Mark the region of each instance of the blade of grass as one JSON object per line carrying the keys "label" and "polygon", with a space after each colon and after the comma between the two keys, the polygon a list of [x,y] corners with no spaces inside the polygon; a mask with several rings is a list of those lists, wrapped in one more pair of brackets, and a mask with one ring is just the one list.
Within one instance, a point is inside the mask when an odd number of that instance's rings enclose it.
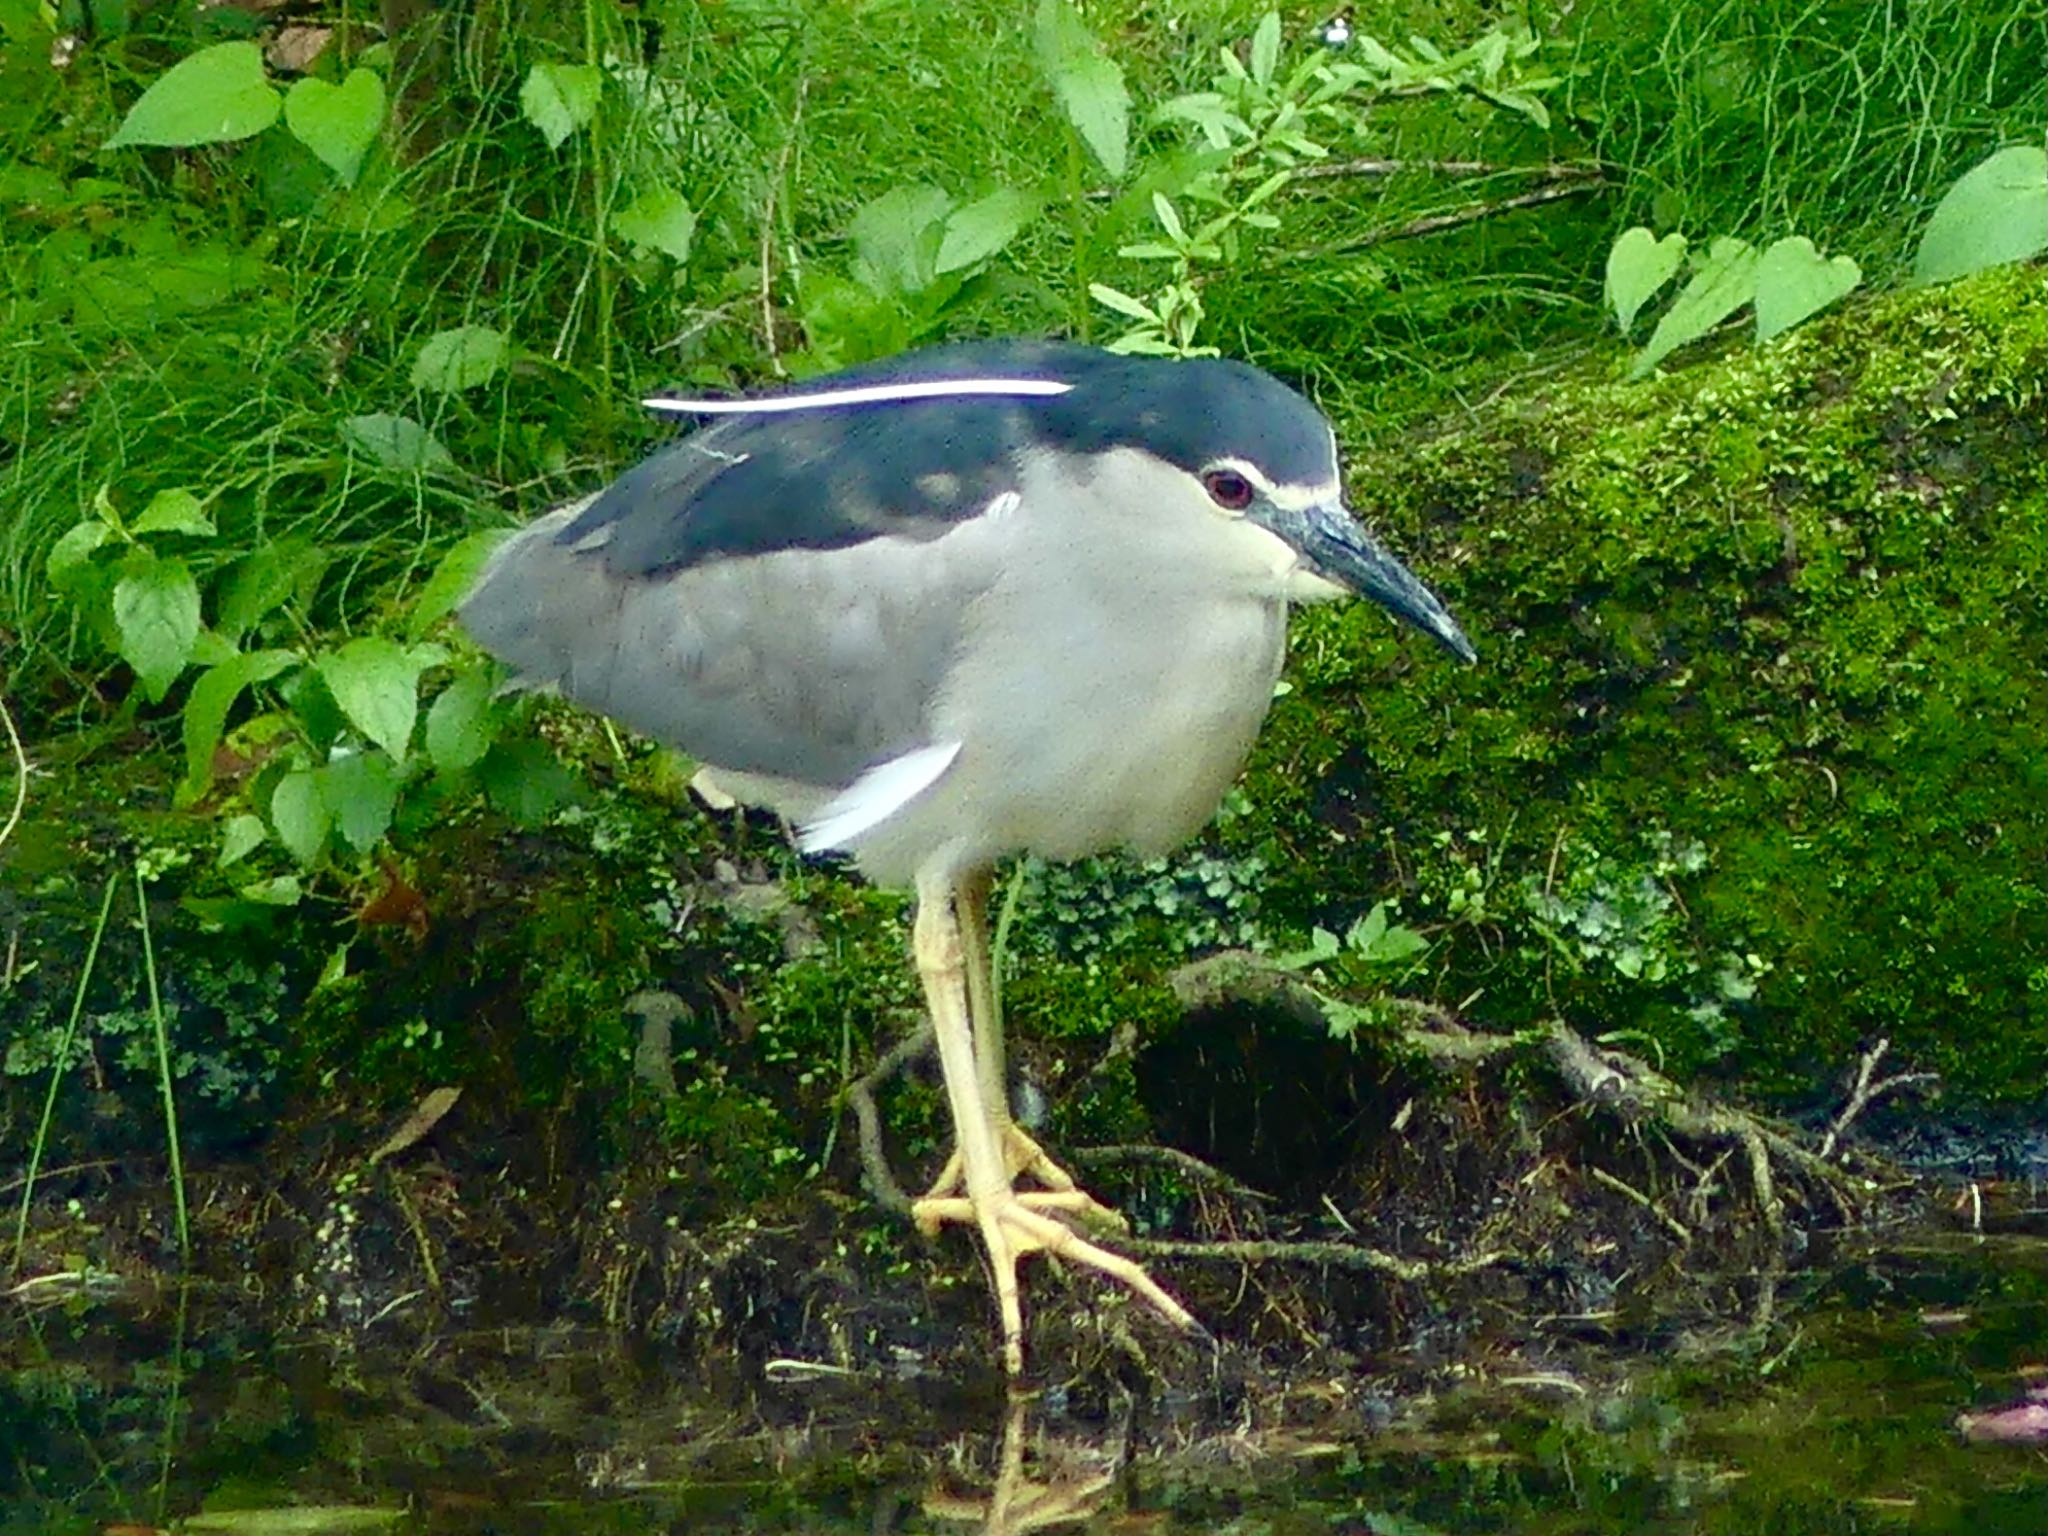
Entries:
{"label": "blade of grass", "polygon": [[117,877],[109,876],[77,986],[66,1028],[55,1053],[50,1080],[33,1142],[16,1221],[13,1270],[19,1274],[25,1257],[26,1234],[36,1179],[46,1148],[56,1099],[68,1062],[109,915]]}
{"label": "blade of grass", "polygon": [[165,1121],[168,1159],[172,1180],[176,1226],[181,1261],[189,1262],[190,1248],[188,1213],[182,1165],[182,1157],[167,1035],[148,914],[146,884],[140,863],[134,866],[138,912]]}

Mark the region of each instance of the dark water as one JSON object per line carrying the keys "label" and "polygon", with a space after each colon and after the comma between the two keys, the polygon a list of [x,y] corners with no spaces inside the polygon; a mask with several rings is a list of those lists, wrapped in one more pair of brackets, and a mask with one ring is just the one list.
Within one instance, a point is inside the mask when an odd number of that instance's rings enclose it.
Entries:
{"label": "dark water", "polygon": [[1613,1533],[2048,1533],[2048,1451],[1965,1438],[1957,1417],[2018,1404],[2048,1377],[2048,1241],[1941,1237],[1870,1252],[1757,1289],[1752,1315],[1666,1326],[1630,1352],[1572,1356],[1570,1369],[1532,1372],[1475,1362],[1440,1372],[1428,1392],[1397,1398],[1351,1382],[1308,1382],[1235,1404],[1225,1422],[1199,1389],[1143,1406],[1098,1401],[1085,1413],[1057,1392],[1011,1407],[979,1385],[868,1381],[782,1369],[732,1384],[681,1378],[662,1360],[577,1330],[450,1334],[399,1352],[284,1346],[235,1325],[229,1298],[125,1294],[49,1279],[12,1293],[0,1318],[0,1531],[105,1532],[182,1523],[193,1532],[896,1532],[1063,1529],[1145,1536],[1190,1532],[1423,1536],[1436,1532]]}

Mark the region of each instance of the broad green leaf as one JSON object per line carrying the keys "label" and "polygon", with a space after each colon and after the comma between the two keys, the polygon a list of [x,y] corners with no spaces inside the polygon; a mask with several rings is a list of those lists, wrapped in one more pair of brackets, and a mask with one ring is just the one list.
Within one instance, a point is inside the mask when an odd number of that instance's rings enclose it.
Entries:
{"label": "broad green leaf", "polygon": [[46,573],[53,588],[63,594],[71,591],[78,573],[90,567],[92,554],[112,537],[113,531],[104,521],[92,519],[75,524],[56,540],[46,558]]}
{"label": "broad green leaf", "polygon": [[869,286],[878,292],[910,295],[928,287],[936,274],[938,255],[953,200],[936,186],[908,185],[890,189],[863,206],[849,222],[848,232],[855,246],[857,263]]}
{"label": "broad green leaf", "polygon": [[1250,75],[1259,85],[1269,85],[1273,79],[1280,52],[1282,25],[1279,13],[1269,11],[1260,21],[1253,35],[1250,51]]}
{"label": "broad green leaf", "polygon": [[437,769],[450,773],[475,765],[492,744],[496,729],[490,706],[492,687],[490,676],[480,668],[460,676],[438,694],[429,708],[425,726],[425,740],[428,754]]}
{"label": "broad green leaf", "polygon": [[1606,265],[1605,300],[1624,334],[1629,331],[1643,304],[1675,274],[1683,260],[1688,243],[1684,235],[1675,233],[1658,240],[1647,227],[1635,226],[1618,236],[1610,249]]}
{"label": "broad green leaf", "polygon": [[137,100],[105,147],[144,146],[184,147],[241,140],[266,130],[280,116],[280,96],[265,77],[260,45],[249,40],[217,44],[191,54],[156,80]]}
{"label": "broad green leaf", "polygon": [[1731,237],[1720,237],[1714,240],[1707,256],[1662,319],[1630,369],[1630,378],[1641,378],[1673,350],[1699,338],[1753,298],[1757,253],[1747,242]]}
{"label": "broad green leaf", "polygon": [[601,93],[602,75],[597,66],[543,62],[532,66],[520,91],[520,108],[527,121],[540,131],[551,149],[558,148],[571,134],[588,125],[594,117]]}
{"label": "broad green leaf", "polygon": [[386,103],[383,82],[375,72],[361,67],[352,69],[338,86],[310,75],[295,81],[284,101],[284,117],[290,132],[346,186],[353,185],[364,157],[374,143],[384,120]]}
{"label": "broad green leaf", "polygon": [[340,833],[351,848],[360,853],[374,847],[388,831],[395,811],[401,782],[399,774],[389,758],[380,753],[366,752],[336,759],[321,770],[321,793]]}
{"label": "broad green leaf", "polygon": [[180,714],[187,771],[175,794],[175,803],[182,808],[197,802],[212,787],[214,754],[222,738],[228,716],[244,688],[271,679],[299,660],[295,653],[284,650],[264,650],[230,657],[199,675]]}
{"label": "broad green leaf", "polygon": [[317,662],[318,672],[342,712],[361,734],[382,748],[397,762],[403,762],[417,715],[418,679],[424,663],[393,641],[383,636],[364,636],[349,641]]}
{"label": "broad green leaf", "polygon": [[488,752],[477,768],[487,796],[494,806],[524,826],[538,826],[572,797],[576,785],[569,773],[544,744],[532,738],[499,743]]}
{"label": "broad green leaf", "polygon": [[302,887],[297,875],[279,875],[253,882],[240,888],[238,894],[244,901],[264,906],[287,907],[296,906],[302,898]]}
{"label": "broad green leaf", "polygon": [[221,847],[217,858],[217,867],[228,868],[240,861],[262,844],[269,834],[261,818],[251,814],[243,813],[230,818],[223,827]]}
{"label": "broad green leaf", "polygon": [[935,270],[944,273],[971,267],[1001,252],[1036,215],[1040,204],[1032,194],[1012,189],[1002,189],[953,210],[945,216],[942,238],[937,252]]}
{"label": "broad green leaf", "polygon": [[1766,249],[1756,264],[1754,301],[1758,343],[1767,341],[1841,298],[1857,286],[1862,276],[1856,261],[1846,256],[1823,257],[1809,238],[1794,236],[1779,240]]}
{"label": "broad green leaf", "polygon": [[2014,146],[2002,149],[1962,176],[1937,205],[1915,255],[1913,278],[1921,282],[1944,281],[2006,263],[2029,259],[2048,250],[2048,151],[2038,146]]}
{"label": "broad green leaf", "polygon": [[1035,42],[1040,69],[1051,86],[1066,117],[1112,180],[1122,180],[1127,167],[1130,101],[1121,68],[1104,54],[1069,0],[1040,0],[1035,17]]}
{"label": "broad green leaf", "polygon": [[332,815],[322,794],[319,776],[314,769],[297,769],[281,779],[273,793],[270,805],[271,823],[281,842],[301,866],[311,866],[317,861],[325,846],[332,823]]}
{"label": "broad green leaf", "polygon": [[345,418],[340,427],[344,442],[384,468],[413,473],[453,467],[452,455],[428,429],[409,417],[384,413],[372,413]]}
{"label": "broad green leaf", "polygon": [[687,261],[692,249],[697,222],[696,216],[681,193],[666,187],[656,187],[643,192],[614,216],[612,229],[618,236],[639,249],[666,254],[679,263]]}
{"label": "broad green leaf", "polygon": [[132,530],[135,535],[150,533],[183,533],[211,538],[216,532],[215,525],[205,512],[203,503],[191,492],[181,489],[168,489],[157,493],[136,520]]}
{"label": "broad green leaf", "polygon": [[504,367],[510,350],[504,334],[487,326],[468,325],[439,331],[422,342],[411,372],[411,383],[417,388],[444,394],[469,389],[486,382]]}
{"label": "broad green leaf", "polygon": [[120,640],[120,654],[135,672],[149,700],[159,700],[190,659],[200,629],[201,605],[197,583],[182,560],[158,557],[143,547],[128,554],[113,593],[113,612]]}
{"label": "broad green leaf", "polygon": [[260,545],[236,563],[220,593],[215,627],[227,637],[237,640],[292,595],[298,576],[289,558],[294,546],[271,542]]}
{"label": "broad green leaf", "polygon": [[493,529],[467,535],[449,549],[419,591],[406,622],[405,634],[409,640],[417,640],[452,611],[470,592],[490,555],[509,535],[509,529]]}

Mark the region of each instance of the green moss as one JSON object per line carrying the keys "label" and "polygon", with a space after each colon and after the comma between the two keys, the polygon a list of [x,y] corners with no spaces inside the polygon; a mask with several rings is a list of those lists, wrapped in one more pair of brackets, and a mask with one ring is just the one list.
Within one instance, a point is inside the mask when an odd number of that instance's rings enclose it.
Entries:
{"label": "green moss", "polygon": [[[1223,836],[1273,863],[1266,910],[1283,926],[1354,913],[1404,882],[1428,918],[1478,869],[1488,898],[1441,933],[1436,984],[1489,1021],[1514,1025],[1559,1007],[1586,1026],[1652,1033],[1686,1067],[1732,1048],[1744,1070],[1788,1089],[1808,1088],[1880,1033],[1972,1098],[2032,1098],[2048,1074],[2048,1012],[2035,978],[2048,958],[2048,538],[2048,282],[2033,268],[1939,290],[1906,293],[1639,389],[1592,380],[1502,405],[1428,439],[1361,454],[1356,503],[1445,590],[1482,652],[1469,673],[1440,665],[1363,606],[1309,615],[1297,626],[1296,691],[1277,707],[1251,780],[1253,815]],[[1600,868],[1651,871],[1667,835],[1703,845],[1705,868],[1663,878],[1686,914],[1654,974],[1624,975],[1531,929],[1538,896]],[[1757,995],[1729,1003],[1725,1028],[1702,1031],[1694,1018],[1730,957],[1754,959]],[[1482,860],[1466,838],[1476,828],[1493,840]]]}

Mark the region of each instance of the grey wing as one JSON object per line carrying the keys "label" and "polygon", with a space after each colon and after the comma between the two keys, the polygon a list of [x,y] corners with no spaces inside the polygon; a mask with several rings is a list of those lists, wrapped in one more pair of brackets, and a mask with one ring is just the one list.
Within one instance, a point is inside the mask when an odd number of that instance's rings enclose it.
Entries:
{"label": "grey wing", "polygon": [[513,536],[493,557],[460,613],[465,628],[530,683],[556,687],[567,697],[717,767],[837,790],[878,763],[931,744],[927,718],[953,661],[966,608],[995,578],[988,519],[971,519],[935,539],[882,535],[829,548],[797,547],[706,560],[677,569],[621,570],[610,545],[614,527],[600,523],[575,537],[589,501],[550,512]]}

